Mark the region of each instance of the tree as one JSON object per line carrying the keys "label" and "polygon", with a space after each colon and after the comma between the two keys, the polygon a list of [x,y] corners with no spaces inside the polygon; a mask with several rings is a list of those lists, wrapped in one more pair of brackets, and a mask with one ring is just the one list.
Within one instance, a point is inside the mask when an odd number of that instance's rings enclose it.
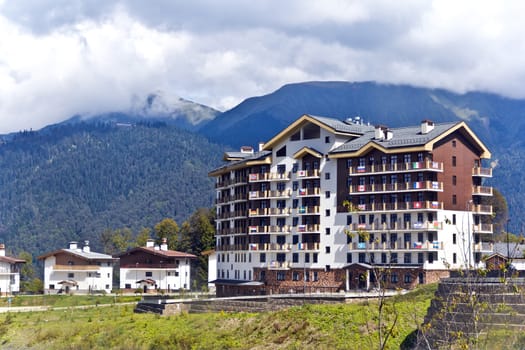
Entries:
{"label": "tree", "polygon": [[136,246],[141,247],[145,247],[148,240],[149,239],[151,238],[151,229],[149,228],[142,228],[140,232],[137,235],[135,241]]}
{"label": "tree", "polygon": [[135,246],[135,243],[133,239],[133,235],[131,230],[127,228],[123,228],[121,229],[111,230],[109,229],[105,230],[100,236],[100,240],[103,245],[104,252],[110,255],[114,255],[125,251]]}
{"label": "tree", "polygon": [[177,248],[179,248],[180,244],[180,240],[179,236],[180,230],[178,224],[173,219],[169,218],[165,218],[154,226],[155,239],[157,244],[161,244],[163,239],[167,239],[168,249],[175,250],[181,250]]}
{"label": "tree", "polygon": [[21,265],[20,276],[20,288],[22,292],[27,292],[38,293],[43,290],[43,285],[42,281],[38,278],[36,278],[37,275],[36,270],[33,264],[33,259],[32,254],[26,251],[21,251],[18,256],[18,258],[26,261],[26,263]]}
{"label": "tree", "polygon": [[506,199],[496,188],[493,188],[493,195],[490,197],[485,197],[484,202],[489,205],[492,205],[493,209],[494,215],[492,219],[493,226],[493,230],[494,234],[499,234],[506,230],[506,225],[509,218],[509,210]]}

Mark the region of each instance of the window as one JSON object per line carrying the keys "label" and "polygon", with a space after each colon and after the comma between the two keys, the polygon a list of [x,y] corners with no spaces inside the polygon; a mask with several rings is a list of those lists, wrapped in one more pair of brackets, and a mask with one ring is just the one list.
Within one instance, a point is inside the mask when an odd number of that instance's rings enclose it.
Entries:
{"label": "window", "polygon": [[68,278],[74,278],[74,273],[68,273]]}
{"label": "window", "polygon": [[346,225],[347,223],[347,225],[351,225],[352,223],[352,215],[347,215]]}
{"label": "window", "polygon": [[386,264],[387,262],[387,254],[385,253],[381,253],[381,262],[382,264]]}
{"label": "window", "polygon": [[411,254],[409,253],[405,253],[404,256],[404,263],[407,264],[411,264]]}
{"label": "window", "polygon": [[292,172],[295,173],[298,171],[298,163],[294,163],[292,167]]}
{"label": "window", "polygon": [[298,244],[299,240],[299,235],[293,235],[292,238],[292,244]]}
{"label": "window", "polygon": [[454,193],[454,195],[452,195],[452,204],[455,205],[457,204],[457,197]]}
{"label": "window", "polygon": [[452,185],[456,186],[457,184],[457,177],[458,176],[454,175],[452,177]]}
{"label": "window", "polygon": [[348,263],[352,263],[352,253],[347,253],[347,254],[346,262]]}
{"label": "window", "polygon": [[393,263],[397,263],[398,261],[398,254],[396,253],[391,253],[390,262]]}
{"label": "window", "polygon": [[325,216],[330,216],[330,209],[326,209],[325,214]]}
{"label": "window", "polygon": [[312,124],[311,123],[306,125],[305,125],[303,129],[303,139],[316,139],[320,138],[320,128],[318,125]]}
{"label": "window", "polygon": [[358,258],[358,262],[361,263],[365,263],[366,261],[366,257],[365,253],[359,253]]}
{"label": "window", "polygon": [[331,173],[327,172],[325,174],[325,180],[329,180],[330,178],[330,174]]}
{"label": "window", "polygon": [[453,214],[452,217],[452,224],[455,225],[456,225],[456,214]]}
{"label": "window", "polygon": [[298,207],[299,200],[297,199],[293,199],[292,204],[292,206],[294,209]]}
{"label": "window", "polygon": [[418,253],[418,264],[423,264],[424,262],[424,257],[423,253]]}
{"label": "window", "polygon": [[55,285],[54,284],[50,284],[49,287],[50,290],[54,290],[55,289]]}
{"label": "window", "polygon": [[293,217],[292,220],[292,226],[296,227],[298,224],[299,218],[297,217]]}
{"label": "window", "polygon": [[309,263],[310,261],[310,255],[309,253],[305,253],[305,258],[304,256],[305,263]]}
{"label": "window", "polygon": [[453,244],[457,244],[457,238],[456,233],[454,233],[452,239],[453,237]]}
{"label": "window", "polygon": [[455,253],[453,253],[453,264],[456,264],[457,262],[457,254]]}
{"label": "window", "polygon": [[325,143],[330,143],[330,137],[329,136],[325,136]]}
{"label": "window", "polygon": [[260,262],[262,263],[266,262],[266,255],[265,253],[261,253],[260,256]]}
{"label": "window", "polygon": [[[283,147],[279,149],[276,153],[276,156],[279,157],[285,157],[286,155],[286,146],[283,146]],[[284,173],[284,172],[285,171],[281,172]]]}
{"label": "window", "polygon": [[456,140],[452,140],[452,147],[455,148],[456,148]]}
{"label": "window", "polygon": [[411,283],[412,279],[411,275],[409,274],[405,274],[404,278],[404,282],[408,284],[409,283]]}
{"label": "window", "polygon": [[397,273],[393,273],[391,276],[391,283],[398,283],[398,277]]}
{"label": "window", "polygon": [[295,271],[292,274],[292,280],[295,281],[299,281],[299,273]]}
{"label": "window", "polygon": [[410,163],[411,161],[411,155],[409,154],[404,154],[404,162],[406,163]]}
{"label": "window", "polygon": [[300,140],[300,131],[295,132],[297,133],[292,134],[291,138],[290,139],[291,141],[295,141]]}
{"label": "window", "polygon": [[125,289],[131,289],[131,284],[125,284]]}
{"label": "window", "polygon": [[318,273],[317,271],[313,271],[312,281],[318,281]]}
{"label": "window", "polygon": [[325,267],[325,271],[328,272],[330,272],[331,268],[331,266],[330,265],[326,265]]}
{"label": "window", "polygon": [[150,271],[146,271],[145,273],[145,277],[152,277],[152,272]]}
{"label": "window", "polygon": [[452,156],[452,166],[455,167],[457,163],[457,159],[456,156]]}
{"label": "window", "polygon": [[326,235],[330,235],[330,228],[325,228],[325,231]]}
{"label": "window", "polygon": [[299,182],[295,181],[292,183],[292,187],[293,191],[297,191],[298,187],[298,183]]}
{"label": "window", "polygon": [[312,254],[313,258],[313,263],[318,263],[318,253],[314,253]]}
{"label": "window", "polygon": [[285,272],[283,271],[278,271],[277,274],[277,280],[280,281],[284,281],[285,279]]}
{"label": "window", "polygon": [[299,254],[297,253],[293,253],[292,256],[292,262],[294,263],[298,263],[299,261]]}

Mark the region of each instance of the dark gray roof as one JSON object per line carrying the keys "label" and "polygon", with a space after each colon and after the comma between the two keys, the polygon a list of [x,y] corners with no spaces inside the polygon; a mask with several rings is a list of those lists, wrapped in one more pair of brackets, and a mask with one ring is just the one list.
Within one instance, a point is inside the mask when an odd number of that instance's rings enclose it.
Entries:
{"label": "dark gray roof", "polygon": [[426,134],[421,134],[421,126],[404,127],[391,129],[393,136],[390,140],[375,140],[375,132],[374,127],[362,136],[349,141],[337,148],[331,151],[331,153],[352,152],[357,151],[370,142],[372,142],[384,148],[394,148],[412,146],[422,146],[458,124],[460,122],[451,122],[445,123],[435,124],[433,130]]}
{"label": "dark gray roof", "polygon": [[510,242],[509,241],[508,248],[509,252],[510,250],[510,254],[507,253],[507,244],[505,241],[504,243],[498,242],[499,243],[494,243],[493,250],[494,253],[498,253],[505,257],[510,256],[508,257],[515,258],[524,258],[525,256],[525,245],[523,244],[518,244]]}
{"label": "dark gray roof", "polygon": [[338,132],[356,134],[362,135],[363,134],[370,131],[374,131],[374,127],[370,125],[360,124],[347,122],[343,121],[333,118],[316,116],[312,115],[307,115],[324,124]]}
{"label": "dark gray roof", "polygon": [[[231,161],[229,162],[225,165],[215,169],[212,172],[218,171],[222,169],[226,169],[235,165],[243,163],[248,161],[260,159],[264,158],[272,153],[271,151],[259,151],[261,152],[256,152],[252,154],[243,153],[246,157],[240,160],[235,161]],[[233,152],[236,153],[242,153],[240,152]],[[231,152],[230,152],[226,154],[233,153]]]}

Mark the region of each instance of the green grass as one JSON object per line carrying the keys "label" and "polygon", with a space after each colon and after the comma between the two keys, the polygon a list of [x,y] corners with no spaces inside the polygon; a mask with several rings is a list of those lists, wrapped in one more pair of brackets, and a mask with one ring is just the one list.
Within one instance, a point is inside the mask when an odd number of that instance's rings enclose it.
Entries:
{"label": "green grass", "polygon": [[0,298],[0,307],[14,306],[39,306],[62,307],[77,306],[86,305],[107,304],[138,301],[142,298],[139,296],[128,295],[124,296],[98,295],[58,295],[55,294],[51,295],[34,295],[26,296],[24,295],[11,297],[11,305],[9,305],[9,298]]}
{"label": "green grass", "polygon": [[[102,308],[53,310],[46,312],[0,314],[0,348],[69,349],[293,349],[377,349],[377,304],[375,300],[364,302],[329,305],[303,305],[276,312],[260,313],[230,313],[184,314],[168,317],[149,314],[133,314],[133,305],[114,305]],[[399,349],[403,342],[421,323],[435,291],[435,286],[426,286],[409,294],[389,299],[385,314],[391,318],[396,312],[400,317],[386,349]]]}

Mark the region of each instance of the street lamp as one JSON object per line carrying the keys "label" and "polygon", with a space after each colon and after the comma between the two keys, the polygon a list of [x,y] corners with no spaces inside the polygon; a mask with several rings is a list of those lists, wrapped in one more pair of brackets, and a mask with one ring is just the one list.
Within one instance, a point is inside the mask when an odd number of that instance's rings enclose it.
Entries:
{"label": "street lamp", "polygon": [[510,262],[510,256],[509,239],[509,222],[511,221],[509,217],[506,222],[506,227],[507,245],[507,264],[511,263]]}

